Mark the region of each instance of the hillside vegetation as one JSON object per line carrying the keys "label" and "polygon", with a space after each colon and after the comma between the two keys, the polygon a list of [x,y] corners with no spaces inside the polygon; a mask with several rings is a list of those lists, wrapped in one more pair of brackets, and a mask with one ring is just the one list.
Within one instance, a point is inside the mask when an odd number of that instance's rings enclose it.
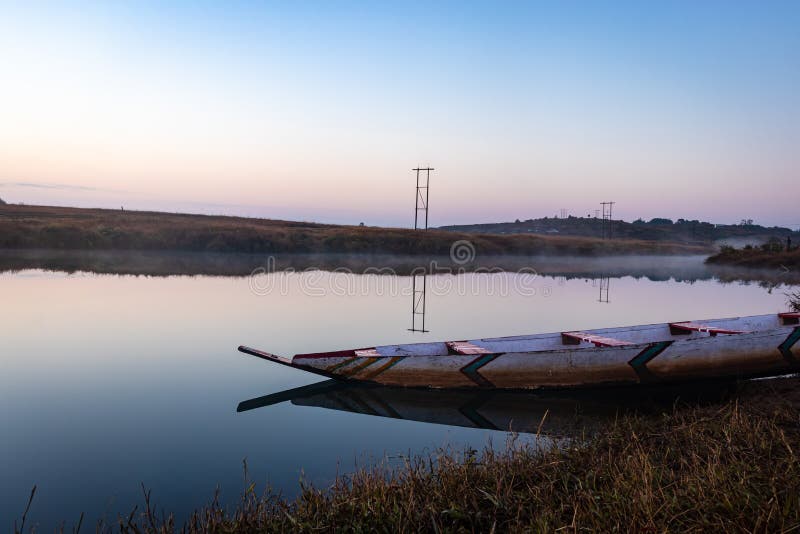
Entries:
{"label": "hillside vegetation", "polygon": [[605,234],[616,238],[679,242],[698,244],[706,244],[721,240],[762,242],[772,238],[785,239],[790,236],[800,243],[800,232],[793,232],[790,228],[760,226],[744,220],[742,224],[724,225],[694,220],[654,218],[649,221],[639,220],[632,222],[617,220],[607,221],[604,231],[602,219],[593,217],[578,217],[570,216],[565,218],[549,218],[518,220],[514,222],[445,226],[439,229],[450,231],[501,234],[528,234],[563,235],[589,237],[601,237]]}
{"label": "hillside vegetation", "polygon": [[115,250],[155,250],[215,252],[266,253],[371,253],[448,255],[455,240],[469,240],[478,255],[531,255],[693,254],[707,253],[709,248],[676,243],[552,236],[463,234],[438,230],[418,231],[394,228],[342,226],[251,218],[57,207],[7,205],[0,207],[0,248],[13,249],[48,248],[52,249]]}

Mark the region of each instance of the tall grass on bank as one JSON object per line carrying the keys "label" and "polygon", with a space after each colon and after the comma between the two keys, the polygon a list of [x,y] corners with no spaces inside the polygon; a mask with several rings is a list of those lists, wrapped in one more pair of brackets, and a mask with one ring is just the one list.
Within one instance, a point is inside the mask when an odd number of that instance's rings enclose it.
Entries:
{"label": "tall grass on bank", "polygon": [[337,480],[330,489],[303,488],[300,496],[290,503],[272,494],[258,496],[253,485],[248,486],[236,508],[228,512],[216,501],[196,513],[179,529],[171,517],[156,517],[147,498],[144,510],[120,519],[116,525],[100,527],[125,533],[212,532],[422,531],[493,532],[529,530],[547,532],[607,531],[680,532],[785,532],[800,528],[800,416],[797,378],[749,383],[729,401],[708,406],[680,406],[656,416],[625,415],[600,435],[565,447],[542,450],[529,446],[514,446],[503,452],[444,454],[411,460],[401,469],[370,468]]}

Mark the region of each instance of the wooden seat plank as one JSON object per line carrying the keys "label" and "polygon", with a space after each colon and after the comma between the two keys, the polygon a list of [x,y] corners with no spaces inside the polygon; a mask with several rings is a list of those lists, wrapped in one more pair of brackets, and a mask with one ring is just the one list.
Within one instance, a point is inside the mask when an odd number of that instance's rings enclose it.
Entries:
{"label": "wooden seat plank", "polygon": [[679,335],[688,334],[692,332],[703,332],[708,333],[713,336],[719,334],[725,334],[729,335],[747,333],[746,331],[726,329],[694,322],[682,322],[678,323],[669,323],[670,330],[673,335]]}
{"label": "wooden seat plank", "polygon": [[592,343],[599,347],[611,347],[632,345],[632,343],[604,336],[576,331],[574,332],[562,332],[562,340],[564,344],[578,344],[583,341]]}
{"label": "wooden seat plank", "polygon": [[458,354],[466,355],[485,354],[492,354],[492,351],[478,346],[466,341],[451,341],[446,343],[448,349]]}
{"label": "wooden seat plank", "polygon": [[787,312],[783,313],[779,313],[778,316],[782,321],[784,325],[791,325],[800,324],[800,312]]}

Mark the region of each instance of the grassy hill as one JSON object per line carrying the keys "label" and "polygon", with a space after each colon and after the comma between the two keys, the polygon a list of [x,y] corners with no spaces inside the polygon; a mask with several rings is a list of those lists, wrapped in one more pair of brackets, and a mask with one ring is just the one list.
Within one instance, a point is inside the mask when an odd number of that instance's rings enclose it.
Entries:
{"label": "grassy hill", "polygon": [[605,240],[594,238],[530,235],[495,235],[471,234],[439,230],[417,231],[407,229],[333,225],[251,218],[59,207],[6,205],[0,207],[0,248],[13,249],[150,250],[210,252],[265,253],[367,253],[448,255],[454,240],[469,240],[478,255],[531,255],[535,254],[562,255],[667,254],[703,254],[709,251],[708,247],[666,242],[623,239]]}

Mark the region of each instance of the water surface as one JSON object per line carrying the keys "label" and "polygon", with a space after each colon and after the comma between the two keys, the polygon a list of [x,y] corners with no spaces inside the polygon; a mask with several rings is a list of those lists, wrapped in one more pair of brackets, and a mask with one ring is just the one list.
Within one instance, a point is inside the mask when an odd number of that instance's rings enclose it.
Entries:
{"label": "water surface", "polygon": [[[384,457],[424,453],[445,446],[482,448],[490,439],[500,447],[508,435],[504,425],[517,419],[523,432],[537,427],[543,411],[576,412],[575,401],[547,397],[515,403],[512,417],[502,410],[506,399],[485,400],[483,411],[462,410],[478,401],[422,395],[378,396],[398,417],[379,413],[370,392],[337,393],[334,399],[290,401],[236,412],[241,402],[318,382],[320,378],[244,355],[235,350],[241,343],[284,355],[395,343],[485,337],[778,312],[785,309],[784,287],[696,278],[676,271],[675,278],[613,277],[575,266],[571,273],[555,276],[506,273],[427,276],[425,333],[412,331],[412,278],[407,276],[376,276],[326,272],[262,274],[258,277],[190,276],[153,277],[26,270],[1,274],[0,343],[0,519],[0,531],[22,514],[31,486],[39,488],[30,516],[46,530],[61,520],[74,522],[82,510],[90,521],[102,517],[112,520],[141,502],[141,483],[152,490],[157,507],[183,514],[208,501],[219,485],[223,502],[234,502],[242,486],[242,463],[246,458],[251,478],[292,496],[302,477],[324,487],[336,474]],[[600,393],[581,402],[589,419],[602,426],[609,401]],[[552,418],[538,439],[561,439],[559,417]],[[460,422],[433,413],[439,408],[457,418]]]}

